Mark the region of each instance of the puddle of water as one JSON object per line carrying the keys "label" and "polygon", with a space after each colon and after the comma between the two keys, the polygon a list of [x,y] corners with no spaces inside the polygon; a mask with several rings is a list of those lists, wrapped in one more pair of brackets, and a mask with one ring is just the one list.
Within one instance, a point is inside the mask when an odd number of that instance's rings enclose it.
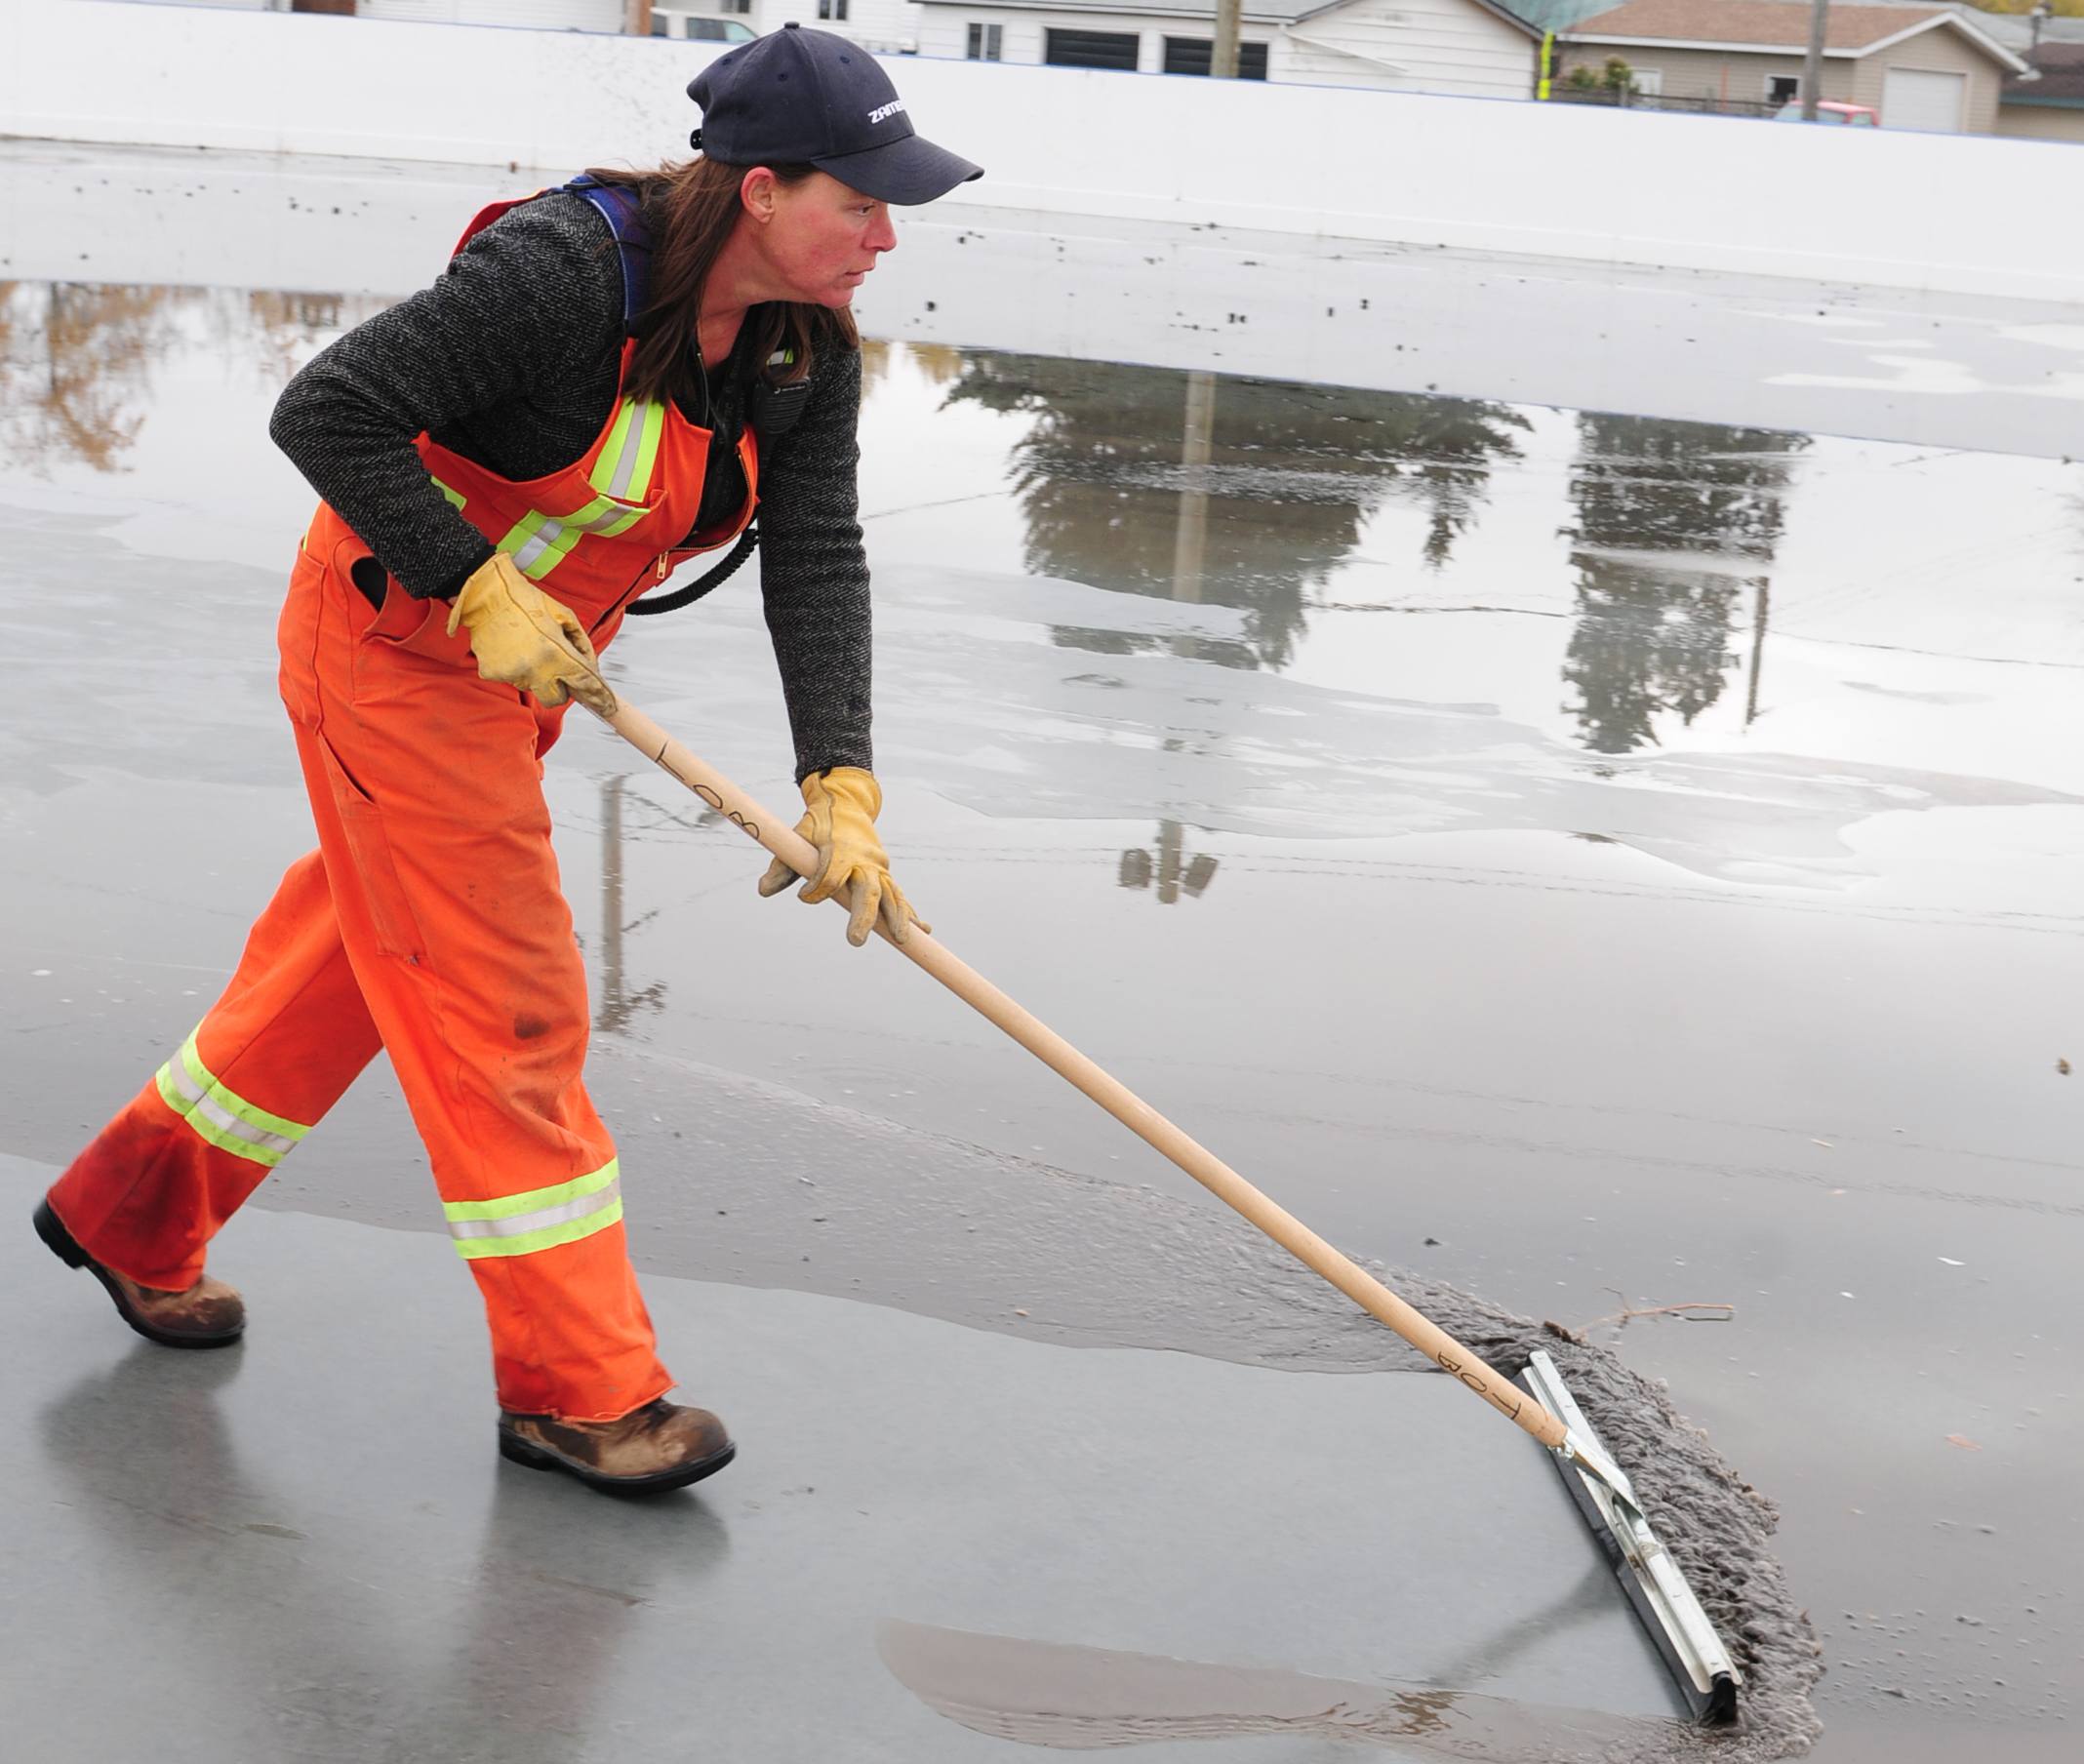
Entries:
{"label": "puddle of water", "polygon": [[[2084,766],[2047,725],[2084,661],[2072,592],[2084,576],[2084,467],[1708,424],[1255,381],[1141,368],[892,345],[880,349],[864,424],[864,516],[879,564],[932,567],[959,554],[966,579],[1020,573],[1236,614],[1166,632],[1124,616],[1050,625],[1053,644],[1104,657],[1168,655],[1373,697],[1484,706],[1585,755],[1716,750],[1902,759],[1905,740],[1938,748],[1882,700],[1944,705],[1949,768],[1962,770],[1961,742],[2001,776],[2084,783]],[[944,445],[957,507],[917,495]]]}
{"label": "puddle of water", "polygon": [[930,1707],[975,1732],[1038,1747],[1085,1750],[1273,1735],[1333,1742],[1413,1758],[1468,1760],[1480,1764],[1619,1764],[1679,1758],[1703,1749],[1679,1723],[1529,1704],[1492,1696],[1427,1686],[1364,1685],[1270,1667],[1227,1666],[1113,1650],[973,1633],[891,1619],[878,1627],[878,1652],[895,1677]]}
{"label": "puddle of water", "polygon": [[[2084,647],[2073,592],[2084,579],[2084,466],[1708,425],[905,344],[870,343],[863,422],[863,523],[894,612],[1043,625],[1050,646],[1088,659],[1063,670],[1072,725],[1116,724],[1152,662],[1174,662],[1186,726],[1151,730],[1154,745],[1204,746],[1219,732],[1302,759],[1279,691],[1226,677],[1245,671],[1463,724],[1440,745],[1465,753],[1538,744],[1549,776],[1601,777],[1588,764],[1692,753],[1794,754],[2084,789],[2084,752],[2061,736]],[[380,300],[185,289],[14,284],[0,302],[0,445],[17,477],[111,509],[124,541],[166,554],[275,563],[301,485],[264,441],[264,412],[293,369]],[[1321,830],[1360,831],[1335,800]],[[225,494],[230,460],[246,494]]]}

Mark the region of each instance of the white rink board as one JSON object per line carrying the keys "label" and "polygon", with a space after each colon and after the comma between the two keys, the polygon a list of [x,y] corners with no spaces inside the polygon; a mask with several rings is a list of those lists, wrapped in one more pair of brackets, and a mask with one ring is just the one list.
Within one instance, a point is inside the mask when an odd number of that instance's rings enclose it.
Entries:
{"label": "white rink board", "polygon": [[[903,58],[888,63],[922,131],[985,165],[988,176],[962,195],[981,206],[1502,252],[1574,261],[1799,276],[1887,287],[2084,301],[2084,260],[2069,229],[2048,224],[2047,192],[2060,142],[1780,127],[1748,121],[1493,100]],[[681,153],[695,117],[682,87],[716,50],[664,40],[79,0],[0,8],[0,136],[567,169],[591,162],[650,162]]]}

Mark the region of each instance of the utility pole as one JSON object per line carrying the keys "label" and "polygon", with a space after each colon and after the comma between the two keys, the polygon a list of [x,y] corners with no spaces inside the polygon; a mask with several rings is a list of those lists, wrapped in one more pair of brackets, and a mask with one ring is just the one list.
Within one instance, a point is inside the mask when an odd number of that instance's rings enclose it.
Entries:
{"label": "utility pole", "polygon": [[1211,51],[1211,76],[1219,78],[1236,78],[1238,70],[1241,14],[1241,0],[1217,0],[1216,9],[1215,33]]}
{"label": "utility pole", "polygon": [[1803,120],[1809,122],[1817,121],[1822,79],[1824,55],[1827,26],[1828,0],[1814,0],[1810,35],[1803,68],[1801,100]]}

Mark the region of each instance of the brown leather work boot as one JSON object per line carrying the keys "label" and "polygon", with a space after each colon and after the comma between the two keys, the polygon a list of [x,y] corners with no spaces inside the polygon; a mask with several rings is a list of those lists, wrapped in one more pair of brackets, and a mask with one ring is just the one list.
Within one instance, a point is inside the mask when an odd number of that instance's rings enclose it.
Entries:
{"label": "brown leather work boot", "polygon": [[736,1448],[720,1419],[707,1411],[656,1400],[619,1419],[600,1423],[563,1422],[547,1416],[501,1412],[498,1442],[502,1457],[531,1468],[562,1470],[590,1487],[611,1492],[641,1493],[677,1489],[712,1474],[732,1462]]}
{"label": "brown leather work boot", "polygon": [[94,1261],[75,1240],[45,1200],[36,1209],[34,1226],[46,1245],[69,1266],[88,1268],[110,1294],[120,1315],[137,1333],[156,1343],[173,1347],[203,1348],[225,1346],[242,1337],[246,1321],[243,1301],[235,1289],[207,1275],[186,1290],[175,1292],[144,1287]]}

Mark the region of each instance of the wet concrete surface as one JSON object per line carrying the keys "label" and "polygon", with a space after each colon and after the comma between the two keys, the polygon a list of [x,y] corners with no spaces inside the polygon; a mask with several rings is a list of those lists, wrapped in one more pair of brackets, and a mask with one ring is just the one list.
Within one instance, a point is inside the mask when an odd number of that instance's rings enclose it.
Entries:
{"label": "wet concrete surface", "polygon": [[[2023,426],[2013,458],[1987,452],[2007,407],[1978,390],[1915,401],[1917,445],[1833,437],[1872,427],[1856,388],[1812,432],[1704,421],[1785,365],[1755,338],[1686,410],[1634,418],[1424,396],[1424,382],[1341,390],[908,342],[870,344],[862,500],[878,589],[878,750],[899,874],[948,943],[1341,1244],[1617,1342],[1784,1510],[1781,1552],[1826,1638],[1824,1759],[2069,1756],[2081,1652],[2075,1347],[2077,1032],[2084,474]],[[632,1242],[653,1274],[822,1293],[1056,1343],[1155,1348],[1299,1372],[1379,1364],[1338,1306],[1269,1264],[1189,1183],[884,951],[847,952],[834,922],[752,896],[756,855],[599,731],[576,728],[549,769],[566,874],[600,991],[594,1080],[631,1176]],[[25,283],[8,290],[1,509],[12,630],[38,662],[0,712],[11,1062],[0,1146],[60,1161],[192,1025],[271,881],[309,837],[272,683],[271,614],[308,495],[265,441],[265,409],[288,372],[359,310],[353,297]],[[610,662],[629,697],[741,782],[783,801],[787,748],[750,572],[696,612],[633,632]],[[438,1230],[418,1149],[381,1068],[263,1191],[263,1206]],[[1266,1659],[1060,1632],[1041,1639],[1245,1665]],[[1693,1303],[1734,1305],[1728,1322],[1623,1313]],[[1277,1663],[1312,1677],[1383,1679],[1315,1655]],[[2062,387],[2029,402],[2075,423]]]}

